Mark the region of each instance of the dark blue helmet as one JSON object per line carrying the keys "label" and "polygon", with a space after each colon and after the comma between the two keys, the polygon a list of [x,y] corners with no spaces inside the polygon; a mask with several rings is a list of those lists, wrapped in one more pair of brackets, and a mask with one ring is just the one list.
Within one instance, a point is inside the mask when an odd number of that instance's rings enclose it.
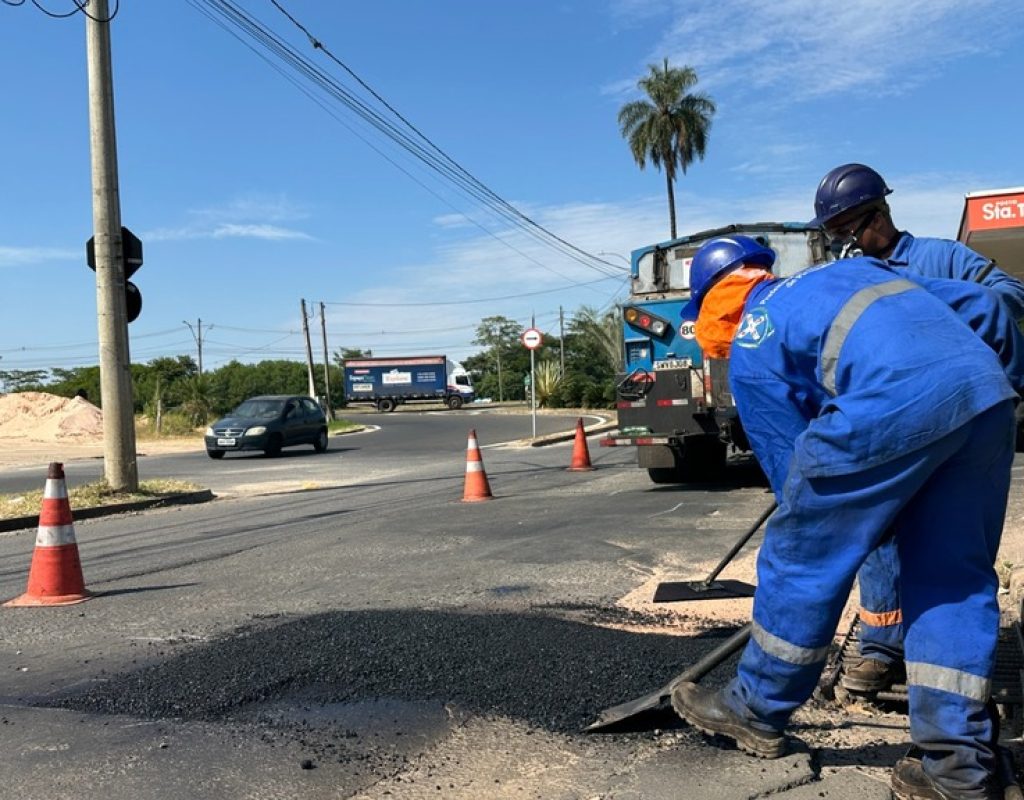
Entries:
{"label": "dark blue helmet", "polygon": [[809,224],[818,227],[825,226],[831,220],[847,211],[870,202],[880,200],[892,192],[878,172],[862,164],[852,163],[834,168],[826,174],[820,183],[816,193],[814,204],[816,216]]}
{"label": "dark blue helmet", "polygon": [[680,314],[687,319],[695,319],[705,296],[717,280],[726,274],[746,264],[753,264],[770,269],[775,262],[776,252],[748,236],[741,235],[711,239],[701,247],[693,257],[690,268],[690,284],[691,298]]}

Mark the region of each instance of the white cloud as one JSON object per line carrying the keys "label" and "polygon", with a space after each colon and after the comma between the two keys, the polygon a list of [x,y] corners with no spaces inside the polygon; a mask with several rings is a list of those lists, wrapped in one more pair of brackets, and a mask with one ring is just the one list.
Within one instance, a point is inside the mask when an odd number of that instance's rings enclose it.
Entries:
{"label": "white cloud", "polygon": [[218,226],[211,234],[213,238],[251,238],[271,240],[287,240],[304,239],[309,240],[313,238],[302,231],[292,230],[269,224],[242,224],[226,223]]}
{"label": "white cloud", "polygon": [[0,267],[16,267],[55,261],[85,261],[85,248],[74,249],[58,248],[41,246],[35,247],[24,247],[0,246]]}
{"label": "white cloud", "polygon": [[[957,58],[996,51],[1019,32],[1019,6],[1006,0],[856,0],[776,0],[770,4],[754,0],[721,0],[713,4],[687,0],[675,0],[660,38],[646,60],[658,64],[666,55],[672,63],[694,65],[701,77],[701,87],[712,93],[725,86],[743,95],[777,89],[780,98],[794,100],[834,94],[899,94],[929,78]],[[620,17],[634,12],[647,18],[651,12],[649,4],[623,0],[618,7]],[[606,91],[624,87],[625,81],[606,87]]]}
{"label": "white cloud", "polygon": [[187,210],[193,221],[180,226],[159,228],[143,232],[142,239],[152,241],[168,241],[202,239],[245,238],[276,241],[285,240],[314,240],[312,236],[295,228],[283,226],[277,223],[306,219],[308,213],[286,198],[253,194],[238,197],[223,205]]}

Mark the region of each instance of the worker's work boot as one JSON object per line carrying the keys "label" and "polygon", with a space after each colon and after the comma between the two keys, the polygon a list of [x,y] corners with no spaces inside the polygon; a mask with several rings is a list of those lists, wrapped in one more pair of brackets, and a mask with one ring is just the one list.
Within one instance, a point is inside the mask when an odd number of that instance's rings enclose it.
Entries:
{"label": "worker's work boot", "polygon": [[841,683],[844,688],[851,692],[860,693],[871,693],[888,690],[895,683],[904,678],[905,670],[902,662],[889,663],[881,660],[868,657],[862,657],[852,662],[849,667],[844,668]]}
{"label": "worker's work boot", "polygon": [[953,790],[944,788],[935,783],[924,771],[920,760],[916,758],[902,758],[894,767],[891,781],[892,789],[896,800],[1003,800],[1004,792],[998,785],[998,780],[993,777],[984,788],[966,790]]}
{"label": "worker's work boot", "polygon": [[720,735],[733,739],[739,748],[759,757],[773,759],[783,756],[786,749],[786,738],[781,732],[757,729],[736,714],[723,703],[719,693],[701,687],[692,682],[682,682],[674,689],[671,696],[672,705],[678,715],[695,727],[710,735]]}

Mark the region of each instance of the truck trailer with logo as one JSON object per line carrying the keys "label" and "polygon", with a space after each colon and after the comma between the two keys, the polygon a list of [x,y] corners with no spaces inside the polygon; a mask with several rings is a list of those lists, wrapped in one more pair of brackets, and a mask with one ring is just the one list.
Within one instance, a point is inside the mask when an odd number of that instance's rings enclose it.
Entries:
{"label": "truck trailer with logo", "polygon": [[742,233],[775,250],[778,256],[773,271],[777,276],[788,276],[831,258],[823,233],[802,223],[756,223],[732,225],[705,231],[637,249],[631,253],[631,282],[629,298],[623,308],[624,372],[617,376],[616,397],[618,430],[599,442],[603,446],[637,448],[638,467],[645,468],[652,481],[659,484],[714,479],[722,473],[730,447],[740,451],[749,450],[749,444],[742,430],[728,384],[728,359],[706,359],[696,341],[693,322],[682,320],[681,311],[689,299],[689,269],[694,253],[709,239]]}
{"label": "truck trailer with logo", "polygon": [[474,401],[474,390],[470,376],[464,368],[441,355],[386,358],[388,357],[370,357],[346,360],[344,364],[344,395],[347,403],[372,403],[381,412],[390,412],[403,403],[428,401],[444,403],[449,409],[456,410]]}

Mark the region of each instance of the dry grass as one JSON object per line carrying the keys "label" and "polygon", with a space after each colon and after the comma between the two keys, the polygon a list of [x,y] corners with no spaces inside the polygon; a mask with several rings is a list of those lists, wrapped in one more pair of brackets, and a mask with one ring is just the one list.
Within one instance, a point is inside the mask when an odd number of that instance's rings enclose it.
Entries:
{"label": "dry grass", "polygon": [[[99,506],[120,504],[155,499],[198,490],[203,488],[188,481],[159,479],[140,482],[138,491],[133,493],[113,492],[104,480],[69,489],[69,501],[72,509]],[[8,519],[27,516],[37,515],[41,508],[43,489],[23,493],[0,495],[0,519]]]}

